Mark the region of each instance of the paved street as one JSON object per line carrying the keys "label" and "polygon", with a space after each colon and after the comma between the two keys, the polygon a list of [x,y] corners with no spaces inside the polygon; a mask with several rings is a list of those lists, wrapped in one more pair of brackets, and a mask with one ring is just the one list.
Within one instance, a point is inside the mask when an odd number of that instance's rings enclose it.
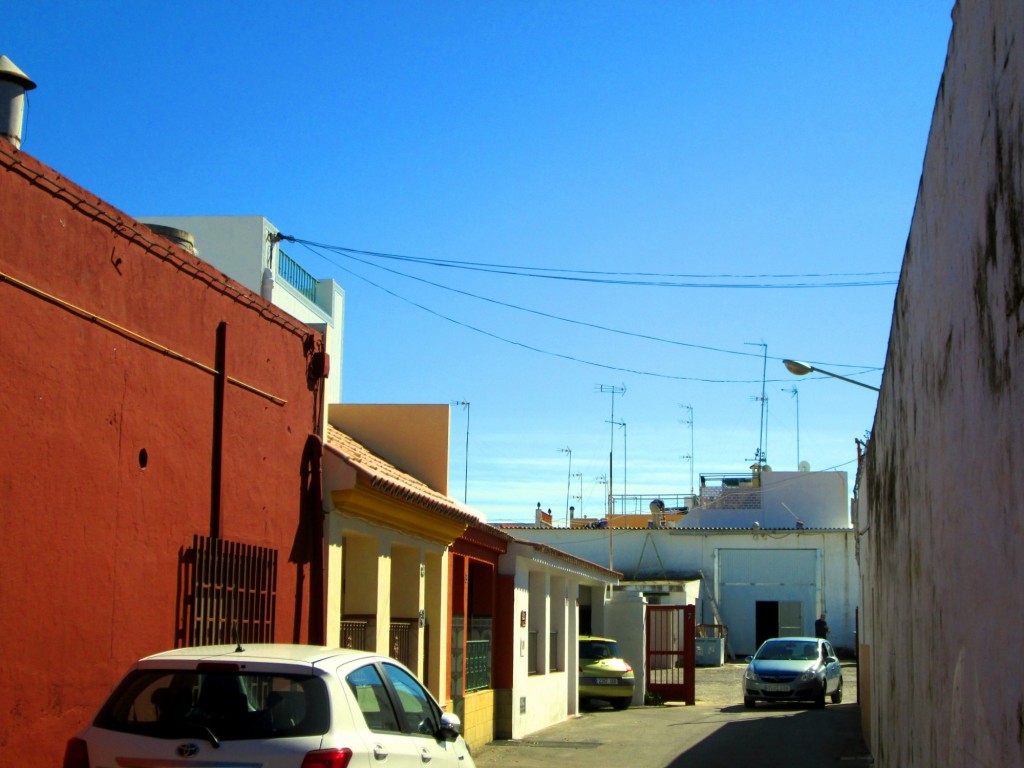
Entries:
{"label": "paved street", "polygon": [[695,706],[674,705],[632,708],[618,713],[610,709],[587,710],[579,717],[544,730],[518,742],[494,742],[474,755],[478,768],[538,768],[542,766],[624,765],[630,768],[681,768],[686,765],[708,768],[756,765],[760,768],[813,768],[836,765],[855,767],[871,765],[860,734],[859,708],[856,703],[856,668],[851,664],[844,664],[844,703],[816,710],[804,705],[760,705],[751,711],[742,706],[740,682],[745,664],[697,669]]}

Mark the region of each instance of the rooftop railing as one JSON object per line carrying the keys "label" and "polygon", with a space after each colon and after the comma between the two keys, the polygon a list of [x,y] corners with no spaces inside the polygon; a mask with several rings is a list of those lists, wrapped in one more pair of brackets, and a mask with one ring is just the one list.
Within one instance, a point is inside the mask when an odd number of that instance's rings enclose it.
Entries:
{"label": "rooftop railing", "polygon": [[279,250],[278,271],[280,276],[314,304],[317,304],[316,292],[317,280],[305,270],[282,250]]}

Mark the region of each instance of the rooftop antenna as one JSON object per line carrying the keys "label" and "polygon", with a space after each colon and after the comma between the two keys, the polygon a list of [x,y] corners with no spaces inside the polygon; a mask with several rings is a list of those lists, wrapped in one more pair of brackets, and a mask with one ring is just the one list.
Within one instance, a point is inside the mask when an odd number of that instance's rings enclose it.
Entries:
{"label": "rooftop antenna", "polygon": [[[571,477],[575,477],[579,479],[580,489],[579,496],[575,497],[579,500],[579,516],[583,518],[583,473],[579,471],[578,473],[572,474]],[[571,523],[573,507],[570,507],[570,525]]]}
{"label": "rooftop antenna", "polygon": [[782,391],[789,392],[796,402],[796,441],[797,459],[798,469],[801,465],[800,456],[800,428],[799,405],[799,393],[798,389],[795,385],[790,388],[783,388]]}
{"label": "rooftop antenna", "polygon": [[469,452],[469,432],[470,410],[470,402],[466,401],[460,401],[451,403],[456,406],[460,406],[464,408],[466,412],[466,429],[465,452],[464,485],[464,504],[468,504],[468,474]]}
{"label": "rooftop antenna", "polygon": [[572,473],[572,449],[568,447],[558,449],[558,451],[568,455],[568,461],[569,465],[568,470],[566,503],[566,514],[565,523],[568,528],[570,524],[569,519],[570,500]]}
{"label": "rooftop antenna", "polygon": [[623,442],[624,447],[623,470],[623,484],[622,488],[623,504],[623,514],[627,513],[625,509],[628,483],[628,449],[627,432],[626,430],[627,426],[624,420],[610,422],[615,426],[622,428],[624,433]]}
{"label": "rooftop antenna", "polygon": [[598,385],[598,393],[611,393],[611,445],[609,455],[608,489],[607,496],[607,515],[609,516],[614,513],[613,484],[613,464],[614,442],[614,429],[616,424],[614,414],[614,403],[616,394],[624,395],[626,389],[624,384],[619,386],[609,385]]}
{"label": "rooftop antenna", "polygon": [[755,396],[761,403],[761,411],[759,439],[756,461],[756,472],[760,477],[762,465],[766,462],[766,445],[767,437],[766,408],[767,399],[765,390],[766,380],[767,352],[767,344],[763,342],[751,343],[748,342],[747,345],[758,346],[762,347],[763,355],[762,390],[759,398]]}
{"label": "rooftop antenna", "polygon": [[680,404],[679,407],[688,411],[688,419],[682,422],[690,427],[690,439],[691,445],[690,454],[682,457],[683,458],[689,460],[690,468],[690,496],[694,496],[694,422],[693,407],[690,405],[684,405]]}
{"label": "rooftop antenna", "polygon": [[[610,517],[610,514],[606,513],[605,523],[608,530],[609,540],[609,569],[613,570],[613,528]],[[608,479],[604,476],[600,476],[595,480],[600,484],[608,483]],[[605,496],[610,499],[610,493]]]}

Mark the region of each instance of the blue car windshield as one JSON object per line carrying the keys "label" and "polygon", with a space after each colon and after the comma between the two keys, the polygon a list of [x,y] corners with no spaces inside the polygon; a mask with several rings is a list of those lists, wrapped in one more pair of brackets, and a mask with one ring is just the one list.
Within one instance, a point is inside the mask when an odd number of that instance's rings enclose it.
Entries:
{"label": "blue car windshield", "polygon": [[813,660],[819,657],[817,643],[805,642],[771,641],[765,643],[758,651],[755,657],[758,660]]}

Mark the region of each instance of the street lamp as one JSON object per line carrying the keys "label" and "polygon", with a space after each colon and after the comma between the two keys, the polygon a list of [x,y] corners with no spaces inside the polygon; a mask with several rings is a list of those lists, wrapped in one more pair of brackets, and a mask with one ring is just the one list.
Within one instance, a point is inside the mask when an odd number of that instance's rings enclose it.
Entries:
{"label": "street lamp", "polygon": [[806,375],[813,372],[824,374],[874,391],[879,392],[879,388],[816,367],[804,362],[785,359],[783,363],[790,373],[799,376]]}

